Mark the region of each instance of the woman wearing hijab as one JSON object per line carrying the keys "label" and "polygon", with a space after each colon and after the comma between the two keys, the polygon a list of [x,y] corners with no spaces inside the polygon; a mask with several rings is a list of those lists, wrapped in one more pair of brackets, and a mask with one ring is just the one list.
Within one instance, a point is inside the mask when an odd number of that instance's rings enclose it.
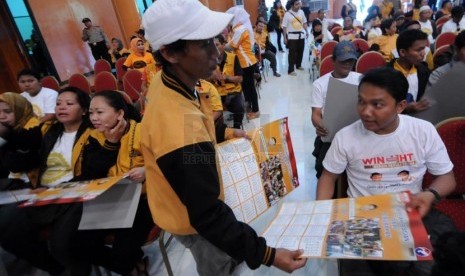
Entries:
{"label": "woman wearing hijab", "polygon": [[226,46],[226,49],[232,48],[239,59],[240,65],[243,71],[243,78],[242,87],[246,101],[251,109],[251,112],[247,113],[247,117],[250,119],[258,118],[260,114],[259,112],[258,99],[256,89],[254,83],[254,74],[258,63],[253,50],[255,42],[253,33],[254,34],[250,20],[250,16],[243,8],[237,7],[232,7],[226,12],[234,15],[232,23],[232,30],[233,34],[231,39]]}

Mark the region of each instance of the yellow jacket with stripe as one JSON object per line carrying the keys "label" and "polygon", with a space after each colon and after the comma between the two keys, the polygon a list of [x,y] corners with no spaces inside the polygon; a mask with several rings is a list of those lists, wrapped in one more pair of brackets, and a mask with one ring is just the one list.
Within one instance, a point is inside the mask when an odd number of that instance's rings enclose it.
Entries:
{"label": "yellow jacket with stripe", "polygon": [[146,168],[147,193],[149,204],[155,223],[168,232],[178,235],[199,234],[238,261],[245,260],[249,267],[256,268],[262,264],[272,265],[274,259],[275,249],[266,246],[265,239],[257,236],[256,232],[248,225],[237,221],[231,209],[223,201],[223,190],[216,158],[215,147],[217,141],[209,101],[206,94],[199,94],[191,90],[172,74],[168,67],[154,78],[148,93],[149,100],[142,123],[142,135],[141,142]]}
{"label": "yellow jacket with stripe", "polygon": [[[236,54],[224,51],[223,59],[217,69],[222,72],[223,76],[231,76],[233,77],[237,75],[242,75],[242,69],[240,66],[239,61]],[[226,96],[231,93],[238,93],[242,91],[242,87],[240,83],[236,84],[231,82],[224,82],[220,83],[214,83],[215,86],[220,96]]]}

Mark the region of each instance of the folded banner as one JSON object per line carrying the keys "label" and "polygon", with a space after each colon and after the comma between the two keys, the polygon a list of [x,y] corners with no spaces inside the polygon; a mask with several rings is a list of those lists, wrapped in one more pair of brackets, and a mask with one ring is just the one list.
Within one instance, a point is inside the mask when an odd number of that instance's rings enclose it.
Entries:
{"label": "folded banner", "polygon": [[278,213],[263,234],[269,246],[286,248],[291,250],[304,249],[303,257],[310,258],[335,258],[389,260],[422,261],[432,260],[432,247],[419,214],[416,210],[407,212],[406,203],[410,201],[411,195],[408,191],[399,193],[365,197],[292,203],[284,203]]}
{"label": "folded banner", "polygon": [[299,185],[296,164],[286,117],[265,125],[251,133],[251,141],[246,138],[230,140],[217,145],[217,150],[223,186],[225,201],[232,209],[238,220],[248,223],[264,212],[272,205],[276,203],[283,197]]}

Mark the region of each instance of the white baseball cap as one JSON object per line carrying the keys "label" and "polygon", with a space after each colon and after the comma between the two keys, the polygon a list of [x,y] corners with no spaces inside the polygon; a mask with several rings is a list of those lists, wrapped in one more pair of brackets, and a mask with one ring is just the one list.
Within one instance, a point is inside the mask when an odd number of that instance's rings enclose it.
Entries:
{"label": "white baseball cap", "polygon": [[220,12],[212,11],[206,7],[198,0],[157,0],[148,8],[144,14],[142,21],[145,31],[145,37],[152,47],[154,51],[158,50],[162,45],[167,45],[179,40],[200,40],[212,38],[221,33],[226,28],[233,18],[233,15]]}

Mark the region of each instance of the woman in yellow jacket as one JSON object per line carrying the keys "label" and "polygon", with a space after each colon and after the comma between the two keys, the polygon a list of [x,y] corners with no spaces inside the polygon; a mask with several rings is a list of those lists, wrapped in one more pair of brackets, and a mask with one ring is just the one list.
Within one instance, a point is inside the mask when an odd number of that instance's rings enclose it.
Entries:
{"label": "woman in yellow jacket", "polygon": [[[116,91],[103,91],[95,95],[91,102],[89,111],[90,115],[90,119],[96,131],[103,133],[116,124],[121,121],[127,121],[127,126],[120,140],[120,147],[116,164],[109,170],[109,176],[126,176],[133,181],[144,185],[142,193],[132,228],[86,231],[81,238],[83,242],[88,243],[91,249],[86,251],[90,254],[91,262],[122,275],[128,275],[134,273],[146,273],[147,259],[142,259],[144,254],[141,248],[145,242],[151,229],[154,225],[148,205],[147,198],[145,194],[145,173],[144,160],[140,148],[140,115],[132,106],[127,104],[121,94]],[[111,249],[104,245],[105,237],[110,233],[114,235],[114,239]]]}
{"label": "woman in yellow jacket", "polygon": [[[119,146],[119,141],[125,128],[124,121],[102,134],[92,135],[88,115],[88,111],[90,99],[88,95],[78,88],[69,87],[59,91],[55,109],[57,121],[43,135],[40,127],[33,127],[26,132],[22,131],[13,131],[9,137],[9,142],[14,143],[21,141],[40,142],[38,158],[22,160],[26,163],[32,163],[39,168],[39,185],[49,188],[64,182],[88,180],[105,177],[111,166],[115,164]],[[24,213],[26,218],[12,226],[4,238],[2,245],[4,249],[35,266],[52,274],[60,274],[67,270],[70,275],[87,275],[91,269],[90,264],[83,259],[78,253],[80,248],[74,248],[74,237],[77,232],[82,213],[82,203],[71,203],[69,204],[55,204],[19,209]],[[46,226],[50,235],[46,244],[40,234]]]}

